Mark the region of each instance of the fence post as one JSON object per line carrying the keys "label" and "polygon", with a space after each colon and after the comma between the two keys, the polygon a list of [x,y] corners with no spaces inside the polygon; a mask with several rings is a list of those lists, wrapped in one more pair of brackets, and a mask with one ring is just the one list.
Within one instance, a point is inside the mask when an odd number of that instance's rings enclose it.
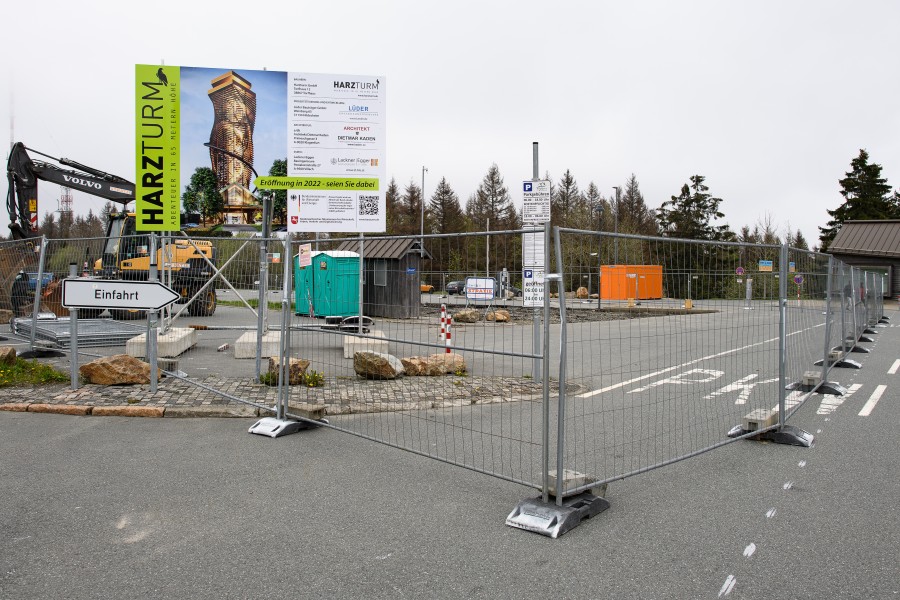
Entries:
{"label": "fence post", "polygon": [[[70,350],[71,354],[70,363],[70,373],[71,389],[75,392],[79,387],[78,342],[78,309],[74,307],[70,309],[70,329],[71,335]],[[77,277],[77,264],[73,262],[69,264],[69,277],[73,278]]]}
{"label": "fence post", "polygon": [[[158,350],[158,310],[150,310],[148,313],[148,321],[146,354],[148,358],[150,366],[150,392],[155,393],[158,387],[158,362],[157,358]],[[157,250],[159,246],[158,237],[156,233],[151,233],[150,238],[150,261],[148,277],[148,281],[159,281],[157,256]]]}
{"label": "fence post", "polygon": [[[267,304],[268,282],[268,238],[271,234],[271,208],[272,200],[270,191],[266,191],[263,195],[263,222],[259,252],[259,279],[257,321],[257,332],[255,366],[255,373],[257,382],[261,375],[261,357],[263,345],[263,338],[268,329],[267,322],[268,308]],[[292,263],[291,257],[286,256],[282,259]],[[291,235],[286,232],[286,236]]]}
{"label": "fence post", "polygon": [[550,416],[549,383],[549,332],[550,310],[550,294],[547,288],[549,284],[547,273],[550,263],[550,222],[544,224],[544,265],[545,273],[544,280],[543,331],[542,358],[541,362],[542,372],[541,376],[543,405],[542,420],[542,473],[543,477],[542,492],[543,503],[549,502],[549,438]]}
{"label": "fence post", "polygon": [[[567,326],[565,296],[564,274],[559,227],[555,227],[555,243],[557,286],[559,299],[560,321],[560,348],[558,384],[557,435],[556,480],[556,504],[562,507],[564,492],[565,471],[564,466],[565,436],[565,411],[566,389],[567,349]],[[545,294],[549,293],[549,281],[545,286]]]}
{"label": "fence post", "polygon": [[833,257],[829,255],[828,262],[828,267],[826,280],[825,313],[825,330],[821,381],[824,385],[826,381],[829,368],[828,362],[831,349],[830,345],[832,325],[832,311],[831,307],[832,287],[832,273],[834,264]]}
{"label": "fence post", "polygon": [[779,355],[779,414],[778,418],[779,428],[783,429],[785,424],[786,398],[786,315],[787,303],[788,251],[787,243],[783,243],[780,250],[779,271]]}
{"label": "fence post", "polygon": [[29,348],[30,352],[35,353],[36,332],[41,301],[43,276],[46,257],[47,238],[43,234],[40,239],[40,248],[38,268],[38,274],[35,288],[30,336],[30,344]]}

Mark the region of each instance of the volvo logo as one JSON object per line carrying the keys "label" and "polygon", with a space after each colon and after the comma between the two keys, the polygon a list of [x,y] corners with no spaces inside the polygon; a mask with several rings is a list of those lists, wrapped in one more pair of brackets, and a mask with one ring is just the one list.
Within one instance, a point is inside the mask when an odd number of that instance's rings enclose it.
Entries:
{"label": "volvo logo", "polygon": [[79,178],[63,175],[63,177],[66,182],[71,183],[85,187],[96,189],[102,189],[101,183],[94,182],[87,180]]}

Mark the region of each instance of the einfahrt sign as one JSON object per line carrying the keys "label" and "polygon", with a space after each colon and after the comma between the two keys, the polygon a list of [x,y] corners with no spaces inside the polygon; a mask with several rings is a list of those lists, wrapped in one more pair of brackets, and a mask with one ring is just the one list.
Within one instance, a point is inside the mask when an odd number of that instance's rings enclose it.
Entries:
{"label": "einfahrt sign", "polygon": [[159,282],[147,281],[130,281],[78,278],[74,279],[64,279],[62,285],[62,305],[68,308],[105,308],[141,310],[158,310],[177,301],[180,295],[169,287]]}

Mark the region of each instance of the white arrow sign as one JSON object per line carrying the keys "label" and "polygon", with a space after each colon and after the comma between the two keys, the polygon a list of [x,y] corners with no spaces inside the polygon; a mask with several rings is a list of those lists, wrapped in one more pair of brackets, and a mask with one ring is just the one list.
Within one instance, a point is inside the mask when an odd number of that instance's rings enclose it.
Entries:
{"label": "white arrow sign", "polygon": [[62,305],[68,308],[110,308],[156,310],[175,302],[180,296],[177,292],[160,282],[146,281],[130,281],[78,278],[63,280],[62,291]]}

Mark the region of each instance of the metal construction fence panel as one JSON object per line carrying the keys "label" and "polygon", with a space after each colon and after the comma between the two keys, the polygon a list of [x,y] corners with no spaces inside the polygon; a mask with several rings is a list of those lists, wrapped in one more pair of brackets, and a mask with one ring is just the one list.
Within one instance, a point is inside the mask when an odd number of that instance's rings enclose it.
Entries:
{"label": "metal construction fence panel", "polygon": [[[784,342],[785,362],[785,381],[787,385],[799,385],[806,375],[814,372],[824,380],[825,373],[816,366],[827,355],[826,345],[829,335],[829,323],[832,308],[830,304],[828,291],[832,284],[830,280],[830,256],[793,248],[785,248],[787,257],[785,289],[786,338]],[[801,386],[786,397],[788,414],[797,409],[802,401],[807,397],[809,391]]]}
{"label": "metal construction fence panel", "polygon": [[[308,413],[323,408],[331,427],[481,472],[536,487],[541,486],[542,416],[545,386],[533,376],[534,362],[542,360],[541,350],[534,351],[533,309],[523,309],[520,304],[522,268],[521,230],[485,233],[418,236],[363,237],[324,241],[300,241],[292,245],[295,303],[290,316],[290,354],[305,370],[304,385],[290,386],[290,408]],[[355,286],[362,291],[363,306],[345,313],[338,297],[356,293]],[[356,261],[358,272],[330,273],[343,268],[340,261]],[[299,264],[303,244],[311,246],[305,265]]]}
{"label": "metal construction fence panel", "polygon": [[[556,236],[557,267],[562,275],[560,297],[564,315],[562,373],[565,386],[579,391],[567,394],[559,409],[562,432],[557,453],[557,468],[573,471],[590,483],[565,491],[571,493],[676,461],[728,442],[727,432],[749,412],[778,410],[785,384],[800,377],[822,353],[824,341],[824,295],[827,285],[827,256],[796,252],[791,257],[783,247],[719,242],[702,242],[619,235],[561,229]],[[599,297],[574,292],[586,282],[585,266],[600,263],[615,255],[622,265],[661,265],[664,283],[662,297],[634,297],[614,301]],[[794,277],[790,307],[787,303],[785,279]]]}
{"label": "metal construction fence panel", "polygon": [[[0,303],[15,316],[13,332],[68,351],[73,333],[60,294],[65,277],[109,277],[107,256],[113,252],[127,263],[115,276],[135,280],[157,277],[182,297],[158,314],[126,309],[79,309],[77,364],[104,355],[125,353],[159,363],[168,373],[224,396],[277,412],[282,399],[288,415],[308,419],[327,418],[329,427],[546,491],[555,471],[577,473],[570,486],[558,478],[557,498],[693,456],[732,441],[727,432],[755,412],[764,428],[780,427],[883,314],[883,278],[822,254],[783,246],[682,240],[559,229],[551,237],[550,229],[294,240],[290,238],[153,236],[0,242],[0,257],[6,278]],[[548,273],[543,287],[535,288],[537,272]],[[803,386],[812,371],[820,374],[812,384]],[[147,268],[158,251],[157,269]]]}

